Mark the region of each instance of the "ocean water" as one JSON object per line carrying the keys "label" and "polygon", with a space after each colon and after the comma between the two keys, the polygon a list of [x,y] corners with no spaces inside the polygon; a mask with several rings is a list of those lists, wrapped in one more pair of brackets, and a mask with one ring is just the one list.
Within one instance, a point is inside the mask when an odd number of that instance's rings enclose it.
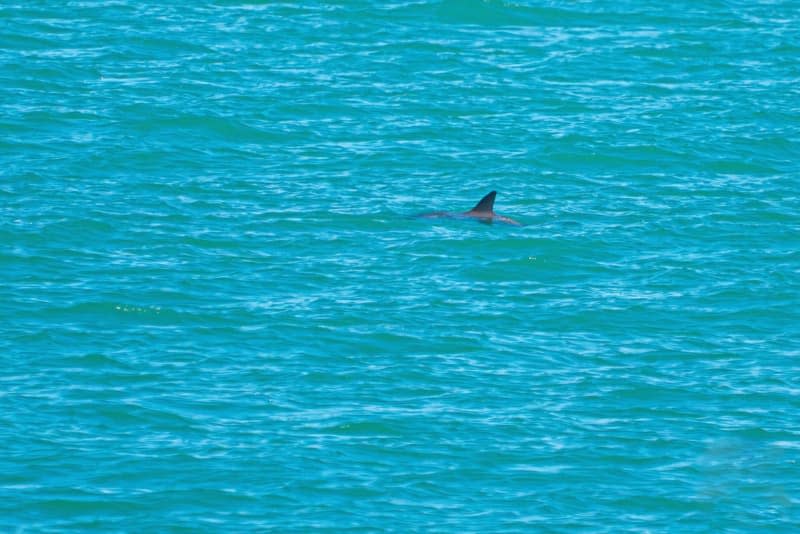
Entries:
{"label": "ocean water", "polygon": [[[800,6],[797,1],[353,1],[349,2],[4,0],[0,4],[0,532],[788,532],[800,525]],[[414,217],[423,211],[465,211],[490,190],[498,190],[496,210],[526,226]]]}

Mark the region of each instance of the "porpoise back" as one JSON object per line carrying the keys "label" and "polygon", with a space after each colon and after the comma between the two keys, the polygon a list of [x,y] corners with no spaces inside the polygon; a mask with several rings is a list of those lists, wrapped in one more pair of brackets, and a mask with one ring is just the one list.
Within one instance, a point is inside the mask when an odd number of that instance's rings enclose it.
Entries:
{"label": "porpoise back", "polygon": [[486,223],[491,223],[496,221],[515,226],[524,226],[520,223],[510,218],[496,214],[493,209],[496,196],[496,191],[491,191],[482,198],[471,210],[464,212],[432,212],[419,215],[419,217],[428,218],[474,218]]}

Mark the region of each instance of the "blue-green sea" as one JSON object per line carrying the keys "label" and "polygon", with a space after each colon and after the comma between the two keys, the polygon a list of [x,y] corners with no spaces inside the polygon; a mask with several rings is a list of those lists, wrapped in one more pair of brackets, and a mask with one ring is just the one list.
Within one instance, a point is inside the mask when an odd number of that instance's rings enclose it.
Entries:
{"label": "blue-green sea", "polygon": [[[387,532],[788,533],[800,528],[800,1],[355,0],[351,1],[1,0],[0,5],[0,532]],[[492,189],[498,192],[494,211],[525,226],[461,218],[419,218],[420,212],[465,212]]]}

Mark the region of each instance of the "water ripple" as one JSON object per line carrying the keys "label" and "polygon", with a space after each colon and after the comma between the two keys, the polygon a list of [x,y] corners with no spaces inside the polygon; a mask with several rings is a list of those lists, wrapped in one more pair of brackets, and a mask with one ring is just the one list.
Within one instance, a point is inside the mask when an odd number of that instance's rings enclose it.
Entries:
{"label": "water ripple", "polygon": [[[798,522],[798,320],[800,200],[795,146],[800,142],[797,11],[790,2],[596,3],[418,0],[379,3],[147,2],[112,1],[5,3],[0,7],[0,313],[1,529],[11,531],[166,530],[537,530],[610,532],[651,530],[786,531]],[[525,222],[521,228],[459,220],[414,218],[420,212],[466,210],[489,190],[498,189],[496,211]]]}

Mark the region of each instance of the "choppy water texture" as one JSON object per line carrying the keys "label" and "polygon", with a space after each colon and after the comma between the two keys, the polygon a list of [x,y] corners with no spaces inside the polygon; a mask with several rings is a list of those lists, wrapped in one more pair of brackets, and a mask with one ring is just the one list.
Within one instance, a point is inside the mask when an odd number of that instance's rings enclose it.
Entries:
{"label": "choppy water texture", "polygon": [[[0,6],[0,530],[25,532],[310,531],[788,532],[800,523],[800,149],[800,4],[796,2],[560,2],[442,1],[266,2],[10,1]],[[463,220],[413,218],[419,211],[465,211],[492,188],[499,191],[496,210],[527,224],[521,228]]]}

